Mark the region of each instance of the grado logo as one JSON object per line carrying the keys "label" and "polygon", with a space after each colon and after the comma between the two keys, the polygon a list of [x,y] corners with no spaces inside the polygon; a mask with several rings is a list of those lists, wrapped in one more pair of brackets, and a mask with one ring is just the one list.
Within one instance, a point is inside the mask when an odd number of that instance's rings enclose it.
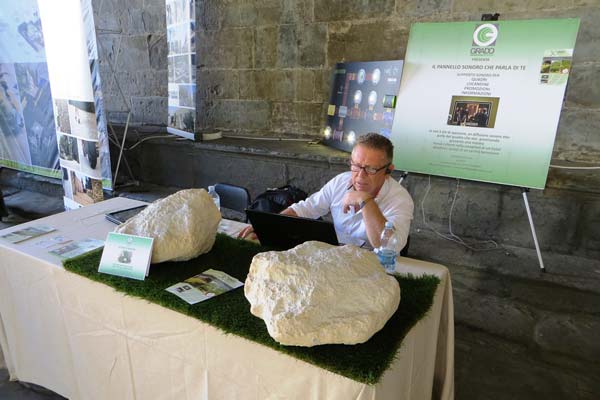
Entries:
{"label": "grado logo", "polygon": [[473,33],[473,46],[471,49],[471,56],[490,56],[494,54],[495,50],[494,46],[495,46],[498,35],[498,27],[496,24],[486,23],[477,26]]}
{"label": "grado logo", "polygon": [[473,34],[473,46],[485,47],[495,45],[496,40],[498,36],[498,27],[493,24],[486,23],[478,26],[475,30]]}

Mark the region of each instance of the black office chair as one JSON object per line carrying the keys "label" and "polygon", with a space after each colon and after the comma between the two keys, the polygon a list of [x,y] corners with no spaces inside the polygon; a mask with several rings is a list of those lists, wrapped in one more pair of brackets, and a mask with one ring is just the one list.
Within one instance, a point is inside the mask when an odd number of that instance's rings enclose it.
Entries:
{"label": "black office chair", "polygon": [[244,214],[245,222],[247,222],[247,218],[245,215],[245,211],[251,203],[251,198],[247,189],[243,187],[224,183],[216,183],[215,189],[220,198],[220,204],[221,206]]}
{"label": "black office chair", "polygon": [[406,257],[408,256],[408,252],[410,241],[410,236],[408,236],[407,239],[406,243],[404,247],[400,252],[400,256]]}

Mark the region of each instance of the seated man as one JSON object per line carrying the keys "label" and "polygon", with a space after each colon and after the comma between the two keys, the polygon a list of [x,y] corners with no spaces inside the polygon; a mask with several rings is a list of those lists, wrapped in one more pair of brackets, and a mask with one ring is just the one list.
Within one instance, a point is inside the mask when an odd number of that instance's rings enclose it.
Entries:
{"label": "seated man", "polygon": [[[331,212],[339,242],[361,246],[367,244],[375,248],[380,245],[380,235],[387,220],[394,224],[402,248],[406,243],[413,214],[414,205],[409,193],[389,175],[394,168],[392,163],[393,153],[393,145],[386,137],[374,133],[370,133],[359,138],[351,154],[350,172],[341,173],[332,179],[318,192],[284,210],[281,214],[310,218],[317,218]],[[240,237],[248,237],[253,233],[250,226],[240,233]]]}

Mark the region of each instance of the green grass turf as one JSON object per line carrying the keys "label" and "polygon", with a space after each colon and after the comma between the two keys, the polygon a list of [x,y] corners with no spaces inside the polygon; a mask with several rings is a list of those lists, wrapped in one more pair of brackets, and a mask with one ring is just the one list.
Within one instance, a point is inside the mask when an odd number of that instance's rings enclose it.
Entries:
{"label": "green grass turf", "polygon": [[367,342],[356,345],[322,345],[309,348],[280,345],[270,337],[263,321],[250,313],[250,303],[246,300],[242,287],[192,306],[164,289],[170,286],[211,268],[221,270],[244,282],[253,256],[259,252],[271,250],[246,241],[233,239],[218,233],[215,244],[210,252],[187,262],[169,262],[152,265],[146,281],[139,281],[98,273],[101,250],[63,262],[67,270],[108,285],[129,295],[139,297],[198,319],[223,330],[262,344],[284,353],[357,381],[369,384],[376,384],[393,360],[406,334],[430,309],[439,279],[433,276],[415,277],[396,277],[401,284],[401,300],[399,308],[386,325]]}

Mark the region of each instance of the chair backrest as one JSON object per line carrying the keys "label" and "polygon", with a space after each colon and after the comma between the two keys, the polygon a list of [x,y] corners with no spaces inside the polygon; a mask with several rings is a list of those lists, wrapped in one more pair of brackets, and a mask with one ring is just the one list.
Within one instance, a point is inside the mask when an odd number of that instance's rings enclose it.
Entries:
{"label": "chair backrest", "polygon": [[247,189],[243,187],[224,183],[216,183],[215,189],[220,198],[220,206],[243,213],[245,213],[245,209],[251,204],[251,200],[250,195]]}
{"label": "chair backrest", "polygon": [[400,251],[400,255],[404,257],[407,257],[408,255],[408,251],[410,243],[410,234],[407,238],[406,244],[405,244],[404,248]]}

